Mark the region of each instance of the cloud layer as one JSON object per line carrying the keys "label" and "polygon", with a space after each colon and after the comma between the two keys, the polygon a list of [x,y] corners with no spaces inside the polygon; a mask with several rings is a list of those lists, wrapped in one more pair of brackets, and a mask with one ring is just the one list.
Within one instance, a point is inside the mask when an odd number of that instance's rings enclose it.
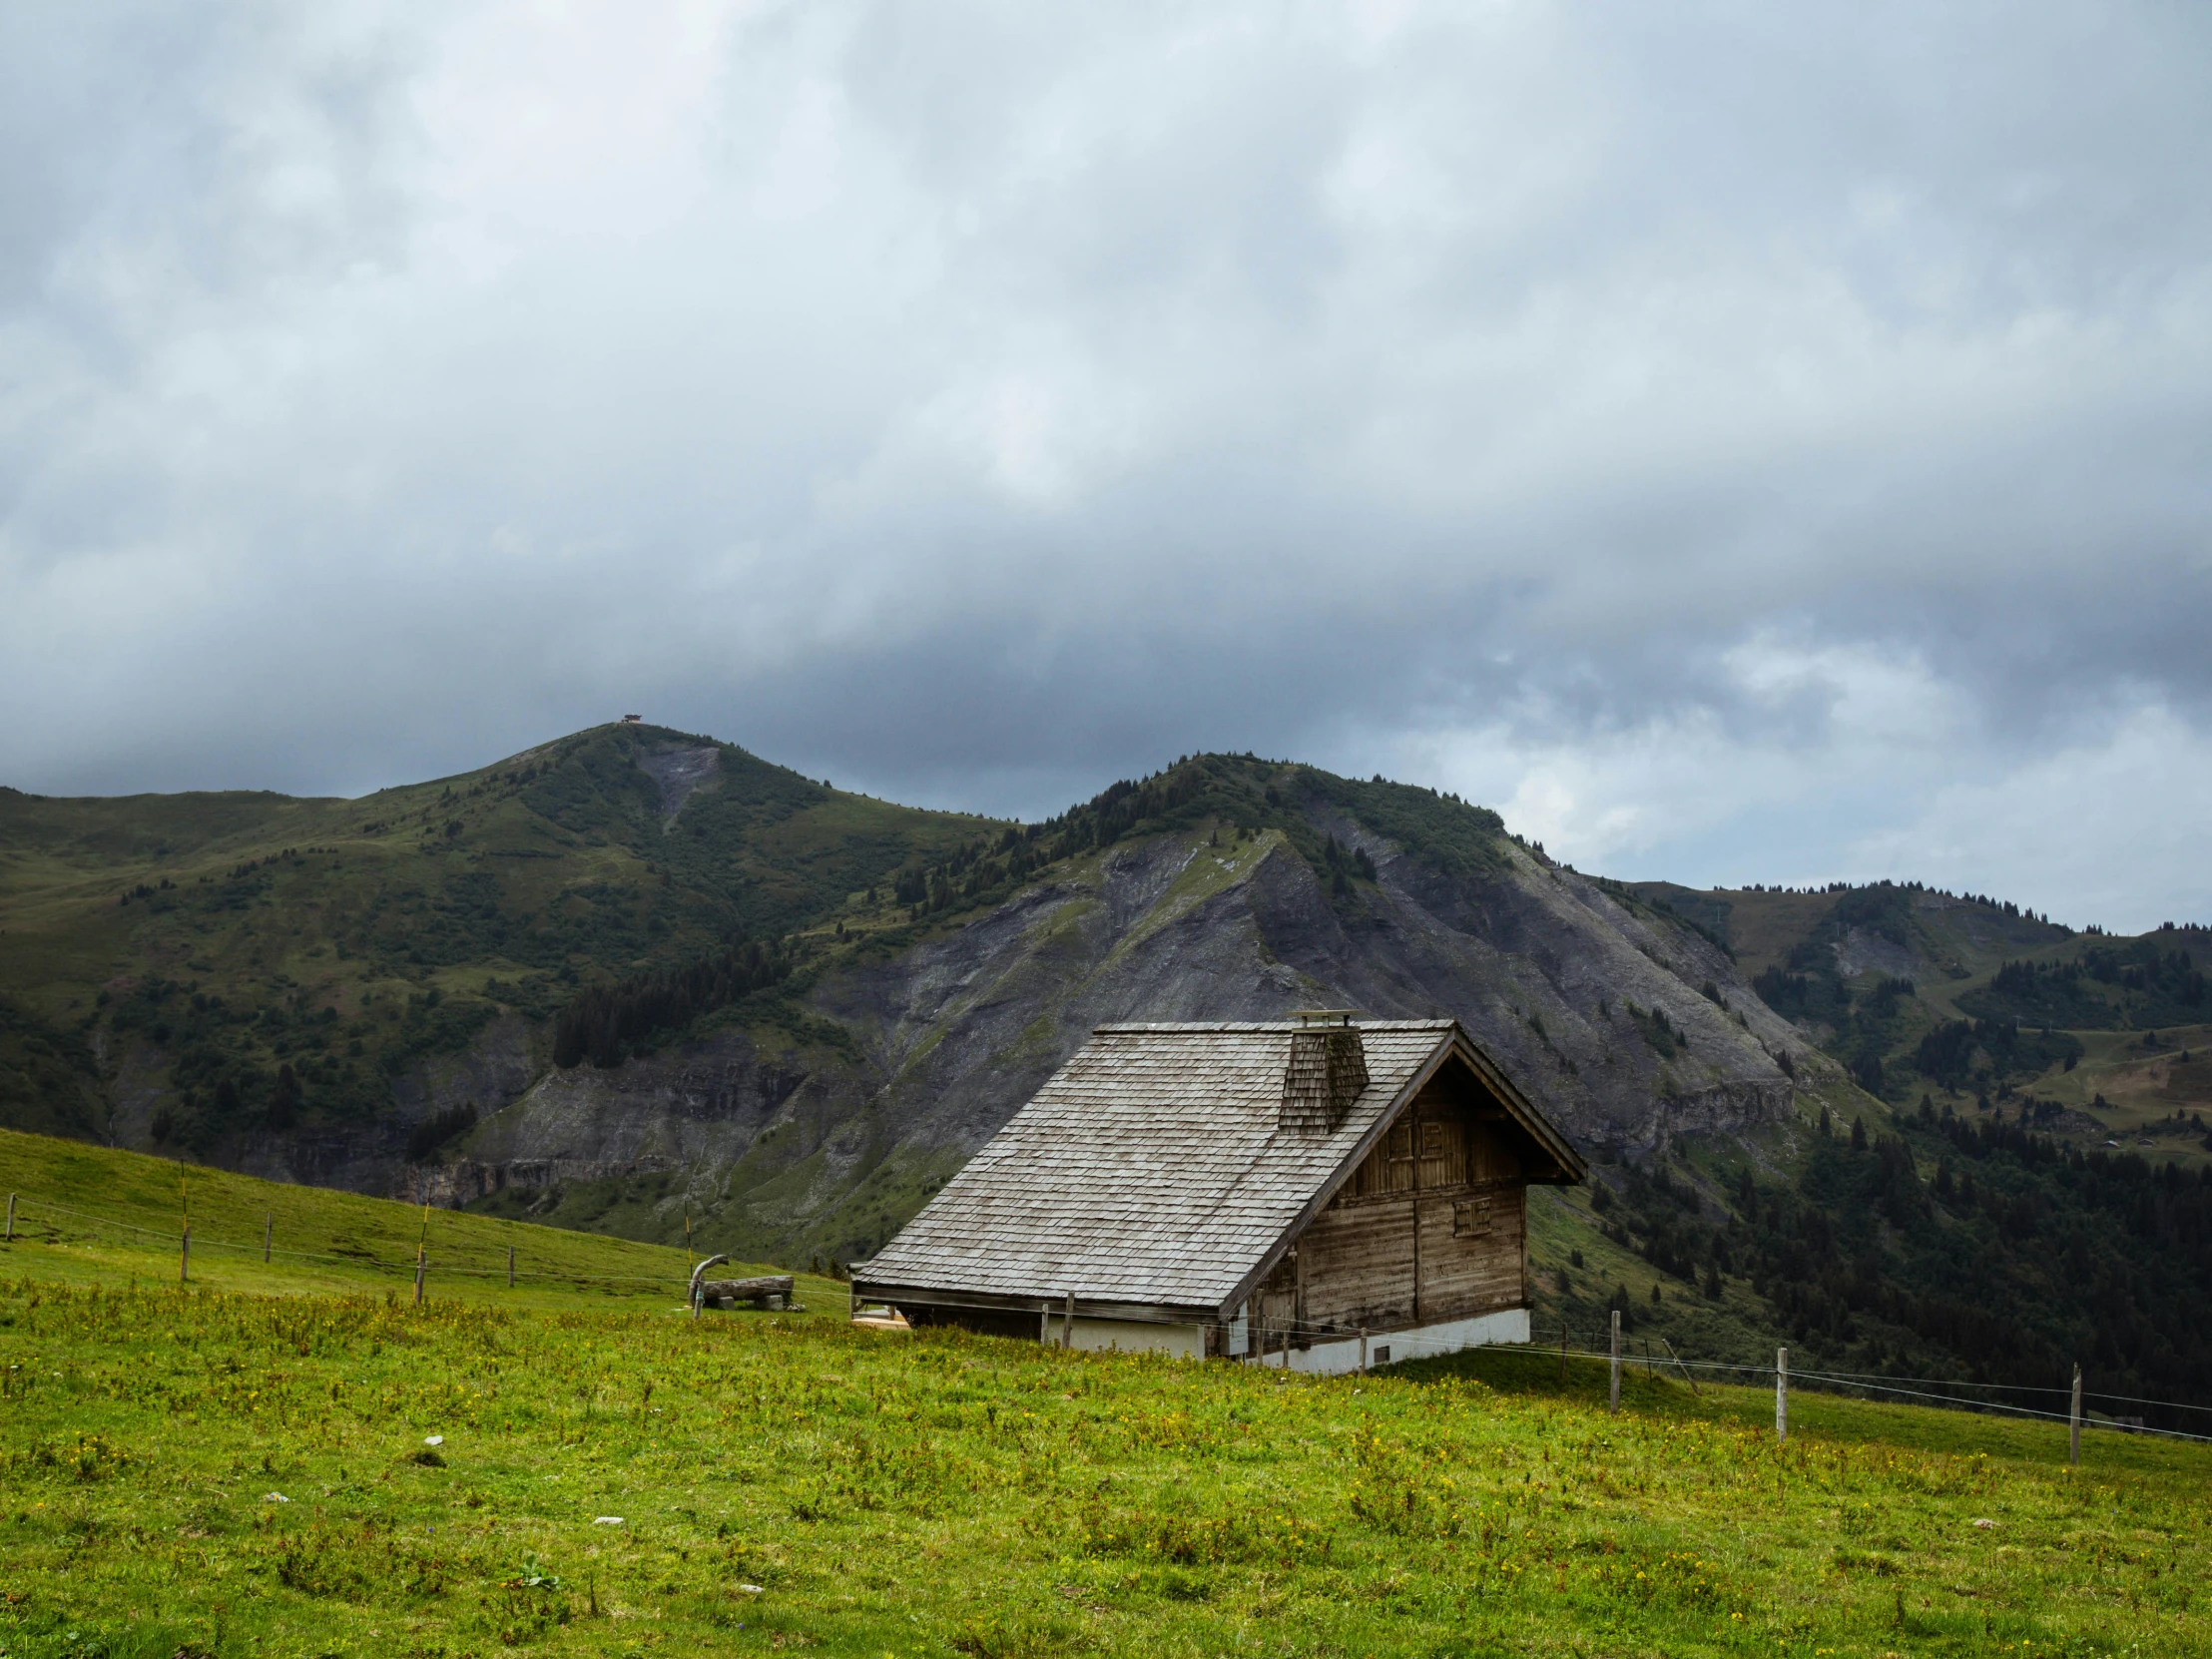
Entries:
{"label": "cloud layer", "polygon": [[1032,816],[1193,748],[1248,749],[1416,779],[1484,799],[1585,866],[1704,882],[1906,875],[1998,891],[2077,922],[2212,918],[2205,854],[2212,501],[2212,25],[2183,7],[1311,6],[1110,8],[692,4],[646,7],[21,8],[0,26],[0,777],[45,792],[236,786],[346,792],[468,765],[631,709],[888,796]]}

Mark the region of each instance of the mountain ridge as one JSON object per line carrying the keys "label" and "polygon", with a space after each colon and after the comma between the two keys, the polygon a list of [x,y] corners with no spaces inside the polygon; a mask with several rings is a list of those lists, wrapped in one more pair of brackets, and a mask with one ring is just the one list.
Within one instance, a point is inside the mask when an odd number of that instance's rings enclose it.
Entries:
{"label": "mountain ridge", "polygon": [[[1436,1012],[1499,997],[1515,1011],[1488,1039],[1551,1071],[1589,1133],[1646,1147],[1665,1138],[1664,1113],[1628,1110],[1631,1096],[1690,1102],[1688,1122],[1773,1114],[1792,1085],[1767,1051],[1793,1038],[1763,1014],[1757,1041],[1651,965],[1677,956],[1754,1007],[1722,955],[1618,888],[1564,870],[1506,833],[1498,816],[1436,792],[1242,755],[1189,756],[1035,826],[902,808],[850,795],[702,735],[619,723],[534,746],[487,767],[347,801],[241,792],[72,802],[16,795],[0,802],[0,895],[12,939],[0,985],[25,1022],[77,1034],[107,1104],[104,1122],[77,1126],[115,1140],[344,1185],[465,1189],[447,1170],[503,1143],[501,1119],[535,1089],[545,1102],[603,1092],[610,1061],[631,1053],[645,1077],[677,1032],[650,1027],[652,981],[723,950],[772,954],[779,970],[682,1023],[747,1080],[724,1087],[783,1104],[790,1056],[806,1056],[814,1099],[911,1104],[923,1075],[952,1112],[979,1089],[978,1125],[1012,1109],[990,1075],[1033,1082],[1081,1035],[1080,1007],[1167,1016],[1189,1006],[1273,1010],[1326,991],[1385,1011]],[[594,984],[606,986],[607,1021],[646,1022],[641,1036],[597,1033],[599,1063],[581,1077],[551,1063],[548,1028]],[[1561,960],[1595,950],[1645,993],[1607,1002],[1559,978]],[[638,1170],[614,1142],[544,1149],[544,1169]],[[986,972],[996,1003],[933,998],[937,978]],[[1589,1022],[1646,1021],[1629,1062]],[[514,1141],[492,1190],[534,1178]],[[1215,925],[1229,929],[1208,957],[1192,940]],[[976,1075],[945,1071],[947,1038]],[[481,1127],[434,1136],[472,1110]],[[799,1243],[835,1244],[810,1225]]]}
{"label": "mountain ridge", "polygon": [[[1751,1351],[1780,1325],[1834,1365],[2047,1369],[2070,1343],[2097,1344],[2145,1379],[2193,1375],[2157,1310],[2212,1306],[2198,1225],[2212,1028],[2177,1020],[2203,1001],[2203,936],[2187,929],[2126,940],[2051,927],[2013,907],[1894,882],[1822,892],[1708,891],[1582,874],[1507,831],[1498,815],[1431,790],[1242,755],[1193,755],[1032,825],[871,802],[706,737],[638,724],[574,733],[481,769],[348,802],[244,794],[59,802],[0,795],[0,1119],[244,1170],[805,1265],[867,1256],[1105,1020],[1276,1016],[1315,1002],[1461,1020],[1599,1165],[1594,1185],[1532,1206],[1532,1287],[1540,1318],[1600,1319],[1610,1306],[1713,1354]],[[2046,1308],[2028,1328],[1990,1327],[1973,1309],[2012,1296]],[[2039,1012],[2064,1009],[2101,1023],[2059,1030]],[[1952,1293],[1959,1272],[1983,1287],[1969,1306]]]}

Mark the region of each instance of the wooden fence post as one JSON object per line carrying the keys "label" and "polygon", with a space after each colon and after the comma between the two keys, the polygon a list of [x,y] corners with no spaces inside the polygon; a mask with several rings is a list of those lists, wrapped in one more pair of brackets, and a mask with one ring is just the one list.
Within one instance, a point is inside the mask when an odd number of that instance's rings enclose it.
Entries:
{"label": "wooden fence post", "polygon": [[1610,1334],[1610,1378],[1609,1410],[1617,1414],[1619,1402],[1621,1371],[1621,1312],[1617,1308],[1611,1311]]}
{"label": "wooden fence post", "polygon": [[1363,1325],[1359,1330],[1359,1374],[1363,1377],[1367,1376],[1368,1368],[1369,1346],[1367,1330]]}
{"label": "wooden fence post", "polygon": [[1558,1378],[1559,1383],[1563,1388],[1566,1379],[1566,1366],[1568,1343],[1568,1327],[1563,1317],[1560,1337]]}
{"label": "wooden fence post", "polygon": [[1788,1432],[1788,1349],[1778,1348],[1776,1366],[1776,1432],[1778,1443],[1786,1441]]}
{"label": "wooden fence post", "polygon": [[272,1212],[268,1212],[265,1224],[265,1246],[264,1255],[265,1265],[270,1263],[272,1255],[274,1216]]}
{"label": "wooden fence post", "polygon": [[6,1242],[12,1244],[14,1232],[14,1225],[17,1195],[11,1192],[8,1199],[6,1225]]}
{"label": "wooden fence post", "polygon": [[426,1247],[418,1244],[418,1258],[415,1269],[414,1305],[419,1307],[424,1303],[426,1268]]}
{"label": "wooden fence post", "polygon": [[508,1252],[507,1275],[507,1288],[513,1289],[515,1284],[515,1249],[511,1244]]}
{"label": "wooden fence post", "polygon": [[2077,1466],[2079,1462],[2082,1421],[2082,1373],[2078,1362],[2073,1369],[2069,1425],[2069,1466]]}
{"label": "wooden fence post", "polygon": [[1072,1333],[1075,1314],[1075,1292],[1070,1288],[1065,1295],[1065,1301],[1061,1346],[1063,1351],[1072,1351]]}
{"label": "wooden fence post", "polygon": [[188,1219],[185,1224],[181,1237],[180,1284],[189,1283],[189,1262],[190,1232]]}

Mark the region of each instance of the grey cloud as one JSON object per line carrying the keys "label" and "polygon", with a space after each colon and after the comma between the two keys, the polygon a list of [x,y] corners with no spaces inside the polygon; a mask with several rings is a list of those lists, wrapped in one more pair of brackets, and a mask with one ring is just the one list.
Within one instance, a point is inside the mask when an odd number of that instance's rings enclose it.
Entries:
{"label": "grey cloud", "polygon": [[[1833,755],[1832,772],[1632,845],[1713,869],[1791,836],[1896,848],[1945,773],[1998,780],[2157,707],[2206,732],[2212,269],[2205,22],[2181,7],[1639,8],[1115,10],[845,5],[663,20],[465,8],[306,14],[78,8],[9,22],[0,196],[0,773],[42,790],[245,784],[331,791],[457,768],[633,706],[884,794],[1031,815],[1200,746],[1309,756],[1356,770],[1447,753],[1508,792],[1570,758],[1651,754],[1694,730],[1753,772],[1775,755]],[[1912,662],[1944,735],[1920,761],[1863,735],[1850,686],[1819,671],[1764,683],[1746,662]]]}

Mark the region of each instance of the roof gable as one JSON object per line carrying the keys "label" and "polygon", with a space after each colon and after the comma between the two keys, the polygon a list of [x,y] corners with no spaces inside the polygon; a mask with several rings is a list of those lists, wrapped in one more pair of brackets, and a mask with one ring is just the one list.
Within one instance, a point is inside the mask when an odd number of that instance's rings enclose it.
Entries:
{"label": "roof gable", "polygon": [[1404,1084],[1394,1101],[1377,1115],[1329,1181],[1313,1195],[1267,1253],[1248,1270],[1224,1306],[1239,1304],[1270,1275],[1296,1240],[1345,1187],[1394,1123],[1412,1108],[1416,1096],[1441,1072],[1458,1065],[1478,1091],[1491,1097],[1498,1109],[1495,1125],[1514,1133],[1529,1184],[1577,1184],[1587,1176],[1587,1162],[1452,1021],[1452,1041],[1442,1045]]}

